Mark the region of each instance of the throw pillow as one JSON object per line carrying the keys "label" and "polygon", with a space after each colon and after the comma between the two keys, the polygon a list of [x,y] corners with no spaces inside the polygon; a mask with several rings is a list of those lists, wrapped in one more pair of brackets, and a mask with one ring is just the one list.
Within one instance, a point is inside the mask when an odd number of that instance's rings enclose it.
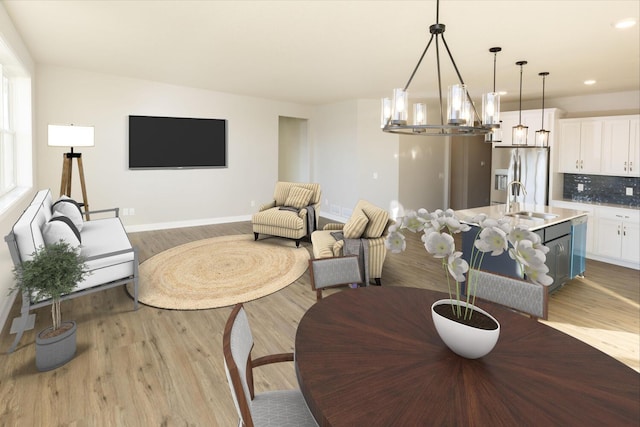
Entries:
{"label": "throw pillow", "polygon": [[363,238],[376,238],[381,237],[385,230],[385,227],[388,221],[388,212],[375,206],[364,206],[362,209],[369,221],[367,226],[363,233]]}
{"label": "throw pillow", "polygon": [[44,226],[42,232],[45,245],[56,243],[62,240],[74,248],[80,247],[81,241],[81,235],[73,223],[68,217],[60,215],[52,217]]}
{"label": "throw pillow", "polygon": [[52,214],[54,215],[59,214],[70,218],[73,223],[78,230],[81,231],[83,226],[83,217],[80,205],[76,201],[72,199],[67,196],[63,195],[52,205]]}
{"label": "throw pillow", "polygon": [[290,206],[299,209],[308,206],[309,202],[311,198],[312,194],[311,190],[301,187],[294,186],[290,190],[288,195],[285,201],[284,206]]}
{"label": "throw pillow", "polygon": [[369,219],[365,215],[359,214],[361,215],[353,215],[345,224],[343,228],[343,234],[345,238],[350,239],[357,239],[361,237],[367,226]]}

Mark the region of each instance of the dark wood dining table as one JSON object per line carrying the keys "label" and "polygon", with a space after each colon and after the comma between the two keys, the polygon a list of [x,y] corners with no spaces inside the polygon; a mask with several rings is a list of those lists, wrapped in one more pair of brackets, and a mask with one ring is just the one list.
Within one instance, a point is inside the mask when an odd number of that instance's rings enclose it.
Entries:
{"label": "dark wood dining table", "polygon": [[575,426],[640,426],[640,374],[608,355],[566,334],[534,320],[494,304],[477,304],[497,318],[501,325],[501,333],[497,345],[488,356],[473,360],[463,358],[450,351],[439,338],[432,322],[430,308],[434,301],[448,297],[442,293],[410,287],[366,287],[346,290],[328,296],[311,307],[300,321],[295,337],[295,364],[299,383],[306,402],[320,426]]}

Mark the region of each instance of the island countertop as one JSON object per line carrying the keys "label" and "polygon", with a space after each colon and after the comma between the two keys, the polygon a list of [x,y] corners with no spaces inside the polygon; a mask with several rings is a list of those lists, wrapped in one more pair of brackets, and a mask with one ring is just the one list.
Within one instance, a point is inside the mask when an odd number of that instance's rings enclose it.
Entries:
{"label": "island countertop", "polygon": [[587,215],[588,212],[584,211],[555,207],[529,204],[517,203],[512,207],[511,212],[518,212],[525,211],[546,214],[553,217],[543,218],[539,218],[523,216],[508,216],[507,205],[503,204],[479,207],[455,211],[459,219],[470,221],[475,215],[484,214],[489,218],[496,219],[509,219],[512,226],[516,226],[528,229],[532,231],[547,227]]}

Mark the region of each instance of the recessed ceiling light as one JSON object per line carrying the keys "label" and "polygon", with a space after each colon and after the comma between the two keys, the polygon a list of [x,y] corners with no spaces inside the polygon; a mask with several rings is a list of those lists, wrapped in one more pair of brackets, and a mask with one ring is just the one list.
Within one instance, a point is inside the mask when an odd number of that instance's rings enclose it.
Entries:
{"label": "recessed ceiling light", "polygon": [[596,80],[585,80],[584,83],[586,85],[594,85],[596,82]]}
{"label": "recessed ceiling light", "polygon": [[616,22],[613,24],[614,28],[619,29],[625,29],[633,27],[638,22],[633,18],[626,18]]}

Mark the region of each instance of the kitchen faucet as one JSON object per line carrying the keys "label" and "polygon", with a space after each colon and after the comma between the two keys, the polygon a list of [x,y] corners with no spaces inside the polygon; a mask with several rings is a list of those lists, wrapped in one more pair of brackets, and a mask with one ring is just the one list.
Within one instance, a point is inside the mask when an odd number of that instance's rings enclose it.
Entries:
{"label": "kitchen faucet", "polygon": [[[522,190],[524,195],[527,195],[526,189],[523,183],[514,179],[513,181],[509,182],[507,186],[508,195],[507,202],[507,210],[506,208],[507,213],[511,212],[513,208],[517,201],[517,197],[518,193],[511,187],[515,185],[519,185]],[[509,196],[510,193],[513,197],[513,201]]]}

